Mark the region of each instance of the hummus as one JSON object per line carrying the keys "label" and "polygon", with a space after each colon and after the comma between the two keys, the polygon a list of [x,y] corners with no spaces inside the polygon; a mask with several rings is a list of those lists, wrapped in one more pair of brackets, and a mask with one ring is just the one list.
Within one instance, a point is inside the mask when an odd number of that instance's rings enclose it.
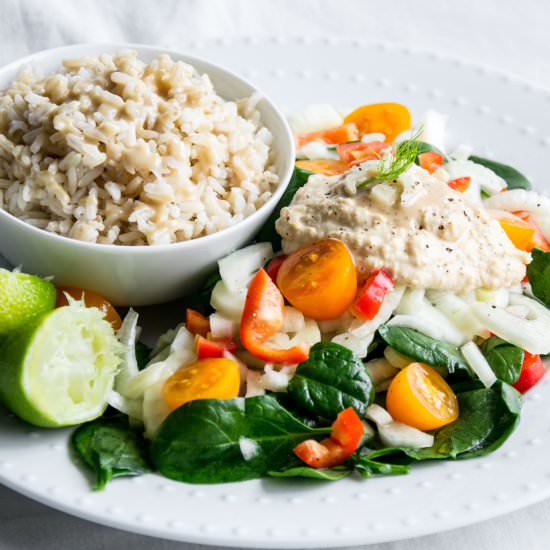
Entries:
{"label": "hummus", "polygon": [[283,209],[275,226],[282,239],[283,251],[288,254],[309,243],[322,238],[331,237],[342,240],[353,254],[360,276],[365,277],[374,269],[384,268],[391,274],[396,284],[419,288],[452,290],[460,293],[483,287],[489,289],[514,286],[524,278],[530,255],[515,248],[498,223],[483,208],[472,203],[460,193],[453,190],[442,180],[415,165],[411,167],[395,181],[375,183],[356,190],[357,185],[376,173],[374,164],[365,163],[340,176],[311,176],[308,181],[296,194],[291,204]]}

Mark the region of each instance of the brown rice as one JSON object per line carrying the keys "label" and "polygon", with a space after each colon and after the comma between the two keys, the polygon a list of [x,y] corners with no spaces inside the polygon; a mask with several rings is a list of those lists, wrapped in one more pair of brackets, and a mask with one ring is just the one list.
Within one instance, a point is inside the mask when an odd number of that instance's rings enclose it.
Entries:
{"label": "brown rice", "polygon": [[271,134],[262,124],[256,107],[259,97],[255,96],[234,102],[226,101],[217,95],[207,75],[198,75],[192,66],[161,54],[148,65],[138,59],[135,51],[125,51],[118,54],[64,61],[64,71],[41,77],[29,69],[23,70],[9,88],[0,95],[0,207],[32,225],[62,235],[90,242],[130,245],[174,243],[213,233],[238,222],[258,209],[271,195],[279,180],[270,164]]}

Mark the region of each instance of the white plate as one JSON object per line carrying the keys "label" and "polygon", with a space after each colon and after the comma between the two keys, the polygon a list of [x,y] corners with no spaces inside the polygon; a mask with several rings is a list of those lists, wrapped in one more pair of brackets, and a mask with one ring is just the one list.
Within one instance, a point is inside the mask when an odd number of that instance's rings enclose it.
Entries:
{"label": "white plate", "polygon": [[[82,472],[71,461],[67,447],[69,431],[36,430],[0,413],[0,481],[25,495],[72,514],[104,524],[144,534],[191,542],[244,547],[319,547],[342,546],[400,539],[455,528],[514,510],[550,496],[550,420],[546,411],[550,396],[550,376],[527,396],[519,428],[504,446],[489,457],[460,462],[446,462],[418,465],[408,477],[382,477],[369,481],[348,479],[333,483],[289,480],[265,480],[214,486],[183,485],[154,475],[114,481],[104,492],[92,493]],[[224,64],[254,81],[288,112],[313,102],[330,102],[348,109],[366,102],[393,100],[408,104],[417,118],[429,107],[449,114],[453,141],[471,143],[479,154],[510,162],[524,172],[541,188],[547,181],[550,146],[550,93],[501,73],[431,53],[418,52],[396,46],[353,40],[258,39],[224,40],[189,44],[185,51]],[[166,326],[176,321],[177,306],[149,313],[144,321],[160,321]]]}

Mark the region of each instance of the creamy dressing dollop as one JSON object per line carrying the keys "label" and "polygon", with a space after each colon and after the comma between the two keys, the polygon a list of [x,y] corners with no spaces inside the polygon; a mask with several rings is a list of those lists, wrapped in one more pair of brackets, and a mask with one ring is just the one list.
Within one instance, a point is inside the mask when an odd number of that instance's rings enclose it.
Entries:
{"label": "creamy dressing dollop", "polygon": [[419,288],[452,290],[461,293],[478,288],[498,288],[514,286],[524,278],[531,255],[515,248],[498,223],[488,212],[448,186],[444,180],[414,165],[393,182],[374,182],[358,190],[358,184],[376,175],[376,162],[367,162],[339,176],[313,175],[296,194],[291,204],[283,209],[275,226],[282,239],[283,252],[288,254],[309,243],[322,238],[331,237],[342,240],[353,254],[359,274],[365,278],[372,270],[384,268],[391,274],[396,284]]}

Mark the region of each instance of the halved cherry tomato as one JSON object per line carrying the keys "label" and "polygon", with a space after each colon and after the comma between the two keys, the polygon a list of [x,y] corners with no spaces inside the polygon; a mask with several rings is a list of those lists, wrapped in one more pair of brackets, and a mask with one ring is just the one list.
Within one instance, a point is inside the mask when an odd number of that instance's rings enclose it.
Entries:
{"label": "halved cherry tomato", "polygon": [[269,275],[272,280],[276,283],[277,276],[280,268],[287,256],[285,255],[280,255],[273,258],[269,263],[266,269],[267,274]]}
{"label": "halved cherry tomato", "polygon": [[451,423],[458,418],[459,408],[456,396],[445,380],[431,367],[422,363],[412,363],[399,372],[391,382],[387,392],[386,403],[388,411],[395,420],[409,425],[421,430],[433,430]]}
{"label": "halved cherry tomato", "polygon": [[453,179],[448,181],[447,184],[452,189],[462,193],[466,191],[469,187],[471,182],[471,176],[464,176],[466,177],[461,177]]}
{"label": "halved cherry tomato", "polygon": [[186,327],[192,334],[196,335],[198,334],[204,337],[207,335],[210,330],[210,323],[208,319],[198,312],[192,309],[187,308],[186,313]]}
{"label": "halved cherry tomato", "polygon": [[240,337],[242,345],[253,355],[265,361],[281,364],[290,364],[299,363],[307,359],[310,347],[303,343],[288,349],[277,349],[265,344],[266,340],[281,328],[283,321],[284,300],[281,293],[264,269],[260,269],[255,276],[249,286],[245,302],[240,329]]}
{"label": "halved cherry tomato", "polygon": [[237,348],[237,344],[234,340],[230,338],[222,340],[216,340],[209,338],[208,339],[200,335],[196,335],[195,340],[195,346],[198,359],[215,358],[224,357],[225,352],[234,352]]}
{"label": "halved cherry tomato", "polygon": [[385,295],[393,288],[394,284],[393,280],[387,272],[383,270],[377,270],[372,273],[359,291],[352,307],[352,313],[357,317],[367,320],[372,320],[378,313],[383,302]]}
{"label": "halved cherry tomato", "polygon": [[319,131],[302,133],[295,136],[296,144],[296,148],[299,149],[311,141],[318,140],[328,144],[338,144],[356,140],[359,139],[359,134],[356,125],[352,123],[349,123]]}
{"label": "halved cherry tomato", "polygon": [[341,174],[349,170],[348,164],[340,160],[330,159],[317,159],[315,160],[299,160],[294,164],[299,168],[309,171],[316,174],[321,174],[329,176]]}
{"label": "halved cherry tomato", "polygon": [[350,167],[366,161],[378,159],[387,149],[391,149],[391,145],[381,141],[366,142],[368,143],[361,142],[349,143],[338,145],[336,147],[337,152],[342,161],[346,162]]}
{"label": "halved cherry tomato", "polygon": [[353,303],[357,289],[357,277],[353,257],[343,242],[336,239],[327,238],[303,247],[288,256],[280,268],[277,279],[277,284],[286,299],[306,316],[319,320],[337,318]]}
{"label": "halved cherry tomato", "polygon": [[519,379],[512,385],[516,390],[523,394],[540,381],[540,380],[545,374],[546,370],[541,358],[540,355],[533,355],[524,350],[524,357]]}
{"label": "halved cherry tomato", "polygon": [[358,447],[365,428],[354,409],[350,407],[339,413],[335,421],[332,426],[332,432],[330,437],[325,439],[320,442],[311,439],[302,442],[295,447],[292,451],[304,462],[314,468],[326,468],[341,464],[347,460],[355,451]]}
{"label": "halved cherry tomato", "polygon": [[371,133],[381,133],[385,135],[386,141],[391,143],[401,133],[411,127],[411,116],[409,110],[404,105],[397,103],[380,103],[361,106],[350,113],[344,118],[344,123],[355,123],[359,131],[360,136]]}
{"label": "halved cherry tomato", "polygon": [[514,215],[521,219],[534,229],[534,233],[533,237],[532,246],[529,252],[533,248],[538,248],[546,252],[550,252],[550,245],[544,236],[540,228],[530,213],[525,211],[514,212]]}
{"label": "halved cherry tomato", "polygon": [[238,396],[240,385],[240,379],[239,368],[236,362],[230,359],[222,358],[212,358],[200,360],[180,369],[167,379],[163,386],[162,393],[164,399],[169,408],[173,410],[190,401],[201,399],[230,399]]}
{"label": "halved cherry tomato", "polygon": [[434,172],[443,165],[443,156],[435,151],[427,151],[429,152],[422,153],[418,155],[418,159],[420,166],[426,170],[430,173]]}
{"label": "halved cherry tomato", "polygon": [[535,237],[535,229],[532,225],[513,214],[507,214],[506,217],[498,218],[500,225],[508,237],[517,249],[529,251],[533,249]]}
{"label": "halved cherry tomato", "polygon": [[332,425],[331,438],[343,447],[344,451],[350,455],[357,449],[364,431],[364,427],[358,415],[352,407],[348,407],[348,408],[340,412]]}
{"label": "halved cherry tomato", "polygon": [[70,305],[65,295],[65,292],[67,294],[76,300],[83,300],[86,307],[95,307],[99,309],[104,313],[104,317],[112,326],[114,330],[117,330],[121,327],[122,323],[120,316],[112,304],[99,294],[89,290],[71,287],[57,287],[56,308]]}

